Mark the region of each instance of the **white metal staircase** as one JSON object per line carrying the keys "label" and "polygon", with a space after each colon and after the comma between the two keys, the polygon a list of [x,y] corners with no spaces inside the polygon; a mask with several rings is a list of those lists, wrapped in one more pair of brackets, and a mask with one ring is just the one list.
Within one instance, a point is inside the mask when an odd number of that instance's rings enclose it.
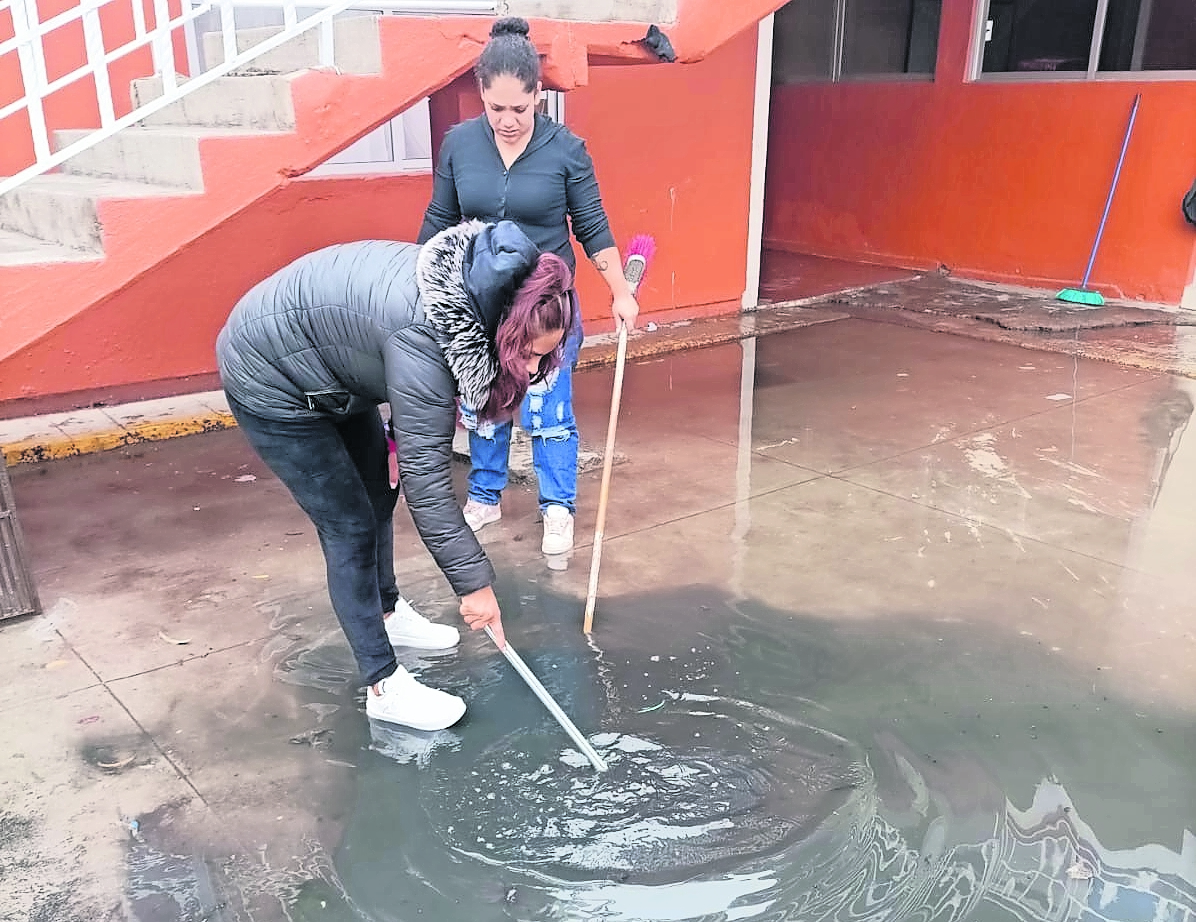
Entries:
{"label": "white metal staircase", "polygon": [[[223,77],[252,68],[280,73],[311,67],[333,67],[355,73],[377,72],[378,67],[362,70],[349,50],[338,58],[337,16],[352,10],[419,15],[495,14],[499,0],[391,0],[363,7],[360,0],[309,0],[303,7],[291,0],[183,0],[182,12],[172,18],[167,0],[152,0],[152,18],[147,18],[143,0],[81,0],[78,5],[41,23],[36,0],[3,0],[0,10],[8,9],[12,18],[14,37],[0,43],[0,58],[17,57],[24,93],[0,107],[0,123],[21,112],[27,116],[34,157],[28,166],[0,180],[0,195],[71,159],[78,154]],[[94,82],[101,125],[63,138],[46,128],[45,100],[67,86],[89,80]],[[108,67],[148,47],[151,53],[160,92],[135,99],[132,110],[119,116]],[[77,22],[83,27],[86,61],[62,76],[50,79],[45,46],[47,37],[74,27]],[[110,51],[106,46],[100,12],[119,3],[128,5],[135,36]],[[202,72],[181,78],[174,50],[180,32],[191,49],[202,39],[208,63]],[[276,28],[238,29],[237,10],[277,8],[284,22]],[[196,37],[196,24],[209,18],[215,13],[219,30]]]}
{"label": "white metal staircase", "polygon": [[[0,108],[0,122],[23,113],[29,122],[33,161],[11,176],[0,178],[0,266],[100,259],[104,254],[99,204],[106,200],[160,199],[204,192],[200,145],[209,139],[295,130],[295,114],[291,90],[295,76],[309,69],[328,68],[344,74],[378,74],[382,64],[377,19],[382,12],[415,15],[448,14],[495,14],[495,0],[402,0],[369,6],[370,15],[354,15],[361,0],[337,0],[320,7],[299,7],[291,0],[227,0],[191,3],[179,16],[146,22],[140,0],[131,0],[136,36],[116,49],[106,52],[99,37],[87,41],[87,62],[61,77],[49,81],[43,44],[47,36],[81,21],[87,37],[99,29],[100,10],[118,0],[82,0],[81,5],[43,23],[35,22],[36,0],[13,0],[14,38],[0,44],[0,54],[19,57],[25,94]],[[45,99],[80,79],[95,81],[101,125],[95,128],[49,129],[45,117]],[[135,79],[131,88],[132,110],[118,117],[108,66],[148,45],[152,49],[155,76]],[[173,36],[185,29],[194,67],[198,43],[210,67],[192,76],[177,75]],[[237,28],[238,11],[277,8],[283,23],[275,27]],[[220,31],[196,35],[189,26],[216,13]],[[165,0],[153,0],[155,13],[166,8]]]}

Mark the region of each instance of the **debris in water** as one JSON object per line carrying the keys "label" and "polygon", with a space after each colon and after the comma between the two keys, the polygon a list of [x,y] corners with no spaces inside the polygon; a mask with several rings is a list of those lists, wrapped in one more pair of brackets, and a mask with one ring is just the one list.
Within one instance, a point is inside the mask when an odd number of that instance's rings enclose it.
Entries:
{"label": "debris in water", "polygon": [[323,748],[329,746],[331,742],[331,737],[333,732],[331,728],[318,728],[306,731],[290,738],[290,743],[295,744],[305,744],[310,745],[314,748]]}
{"label": "debris in water", "polygon": [[130,756],[125,759],[113,762],[96,761],[96,766],[104,770],[111,771],[120,770],[132,764],[135,760],[135,756]]}
{"label": "debris in water", "polygon": [[1093,876],[1093,870],[1083,858],[1078,858],[1075,863],[1067,869],[1067,874],[1070,879],[1077,880],[1090,880]]}
{"label": "debris in water", "polygon": [[650,707],[639,709],[638,712],[642,714],[652,712],[658,710],[664,706],[665,702],[663,698],[657,705]]}

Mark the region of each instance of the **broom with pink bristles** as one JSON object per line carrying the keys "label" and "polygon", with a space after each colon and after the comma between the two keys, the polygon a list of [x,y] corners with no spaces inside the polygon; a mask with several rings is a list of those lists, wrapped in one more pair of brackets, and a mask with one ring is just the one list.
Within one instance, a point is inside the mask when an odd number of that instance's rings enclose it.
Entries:
{"label": "broom with pink bristles", "polygon": [[[588,635],[592,632],[594,610],[596,601],[607,505],[613,463],[614,445],[620,404],[628,338],[628,327],[620,320],[615,372],[596,526],[595,531],[589,585],[585,609],[583,631]],[[624,275],[634,296],[644,277],[648,264],[655,252],[655,243],[652,237],[645,235],[637,235],[630,242],[624,265]]]}

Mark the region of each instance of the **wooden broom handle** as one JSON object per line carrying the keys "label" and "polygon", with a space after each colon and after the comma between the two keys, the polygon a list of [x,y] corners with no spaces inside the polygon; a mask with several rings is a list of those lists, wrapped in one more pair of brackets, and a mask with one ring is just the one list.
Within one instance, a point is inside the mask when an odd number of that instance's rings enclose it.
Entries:
{"label": "wooden broom handle", "polygon": [[606,514],[613,461],[613,453],[620,405],[628,339],[628,329],[625,322],[620,321],[618,344],[613,388],[595,533],[593,543],[593,549],[588,591],[585,609],[583,630],[586,635],[591,634],[598,586]]}

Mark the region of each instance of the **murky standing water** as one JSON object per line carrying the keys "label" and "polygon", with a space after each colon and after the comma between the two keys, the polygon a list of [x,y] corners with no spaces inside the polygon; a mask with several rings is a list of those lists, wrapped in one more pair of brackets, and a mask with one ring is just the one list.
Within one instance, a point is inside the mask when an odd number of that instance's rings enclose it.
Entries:
{"label": "murky standing water", "polygon": [[738,603],[698,587],[675,594],[614,600],[592,646],[576,630],[577,601],[541,597],[538,612],[509,621],[509,638],[612,767],[597,775],[497,653],[472,636],[453,657],[415,661],[427,682],[466,695],[471,709],[461,726],[433,735],[374,724],[372,750],[359,761],[358,802],[334,862],[345,896],[292,903],[293,917],[382,920],[919,920],[1196,920],[1196,839],[1189,833],[1196,796],[1193,727],[1182,715],[1146,714],[1102,691],[1099,677],[1070,671],[1035,642],[951,620],[840,624]]}

